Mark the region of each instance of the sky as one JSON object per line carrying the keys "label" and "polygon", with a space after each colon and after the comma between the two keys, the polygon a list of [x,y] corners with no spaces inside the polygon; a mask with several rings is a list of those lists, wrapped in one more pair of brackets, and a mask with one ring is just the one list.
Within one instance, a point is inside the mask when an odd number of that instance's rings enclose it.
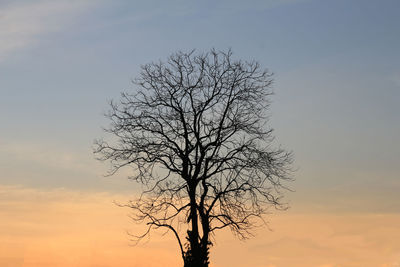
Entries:
{"label": "sky", "polygon": [[131,80],[138,75],[140,65],[166,58],[175,51],[199,51],[232,49],[235,59],[255,60],[274,73],[270,126],[275,129],[276,143],[294,152],[294,181],[289,185],[294,191],[285,194],[291,208],[284,212],[275,212],[269,219],[269,227],[258,231],[254,238],[245,242],[237,241],[226,231],[217,236],[211,255],[212,267],[241,266],[268,267],[396,267],[400,266],[400,201],[400,33],[400,2],[396,0],[335,0],[173,1],[43,0],[0,0],[0,266],[42,266],[180,266],[179,250],[169,236],[156,235],[146,244],[132,246],[126,231],[134,231],[136,227],[127,216],[130,211],[116,207],[112,201],[126,200],[138,192],[139,187],[127,179],[128,169],[112,177],[104,177],[108,165],[97,161],[92,154],[93,139],[104,136],[102,129],[108,123],[102,114],[108,110],[108,101],[134,89]]}

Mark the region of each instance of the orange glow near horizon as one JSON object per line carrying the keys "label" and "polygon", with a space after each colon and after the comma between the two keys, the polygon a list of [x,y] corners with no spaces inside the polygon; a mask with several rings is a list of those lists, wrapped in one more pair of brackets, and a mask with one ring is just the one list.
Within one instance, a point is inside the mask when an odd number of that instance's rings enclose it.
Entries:
{"label": "orange glow near horizon", "polygon": [[[114,206],[113,200],[126,200],[127,196],[102,193],[81,193],[64,190],[41,191],[18,187],[0,186],[0,201],[2,207],[0,211],[0,266],[5,267],[65,267],[69,266],[84,267],[88,266],[153,267],[182,266],[177,246],[171,236],[154,234],[148,243],[132,246],[125,231],[138,229],[128,219],[129,210]],[[271,231],[267,229],[260,230],[255,238],[244,242],[237,241],[227,231],[217,235],[216,243],[211,252],[212,267],[239,266],[270,267],[345,267],[360,266],[397,267],[400,262],[400,232],[398,228],[400,221],[400,214],[344,214],[300,213],[287,212],[275,215],[269,219]]]}

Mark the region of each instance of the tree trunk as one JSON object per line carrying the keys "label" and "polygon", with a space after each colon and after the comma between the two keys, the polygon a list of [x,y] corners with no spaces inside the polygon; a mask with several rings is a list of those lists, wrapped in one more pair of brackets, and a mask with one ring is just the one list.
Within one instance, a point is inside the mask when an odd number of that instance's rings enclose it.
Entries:
{"label": "tree trunk", "polygon": [[188,235],[187,239],[189,240],[189,245],[188,243],[187,249],[185,253],[184,263],[184,267],[208,267],[209,265],[209,251],[208,242],[204,243],[203,240],[200,243],[199,241],[194,239],[193,236],[194,236],[192,231],[188,231]]}
{"label": "tree trunk", "polygon": [[188,243],[185,254],[184,259],[184,267],[208,267],[209,263],[209,259],[208,254],[209,254],[208,247],[208,230],[206,236],[203,236],[200,240],[198,221],[198,215],[194,190],[193,190],[190,195],[192,206],[191,204],[190,219],[192,226],[192,230],[187,231],[188,235],[187,237]]}

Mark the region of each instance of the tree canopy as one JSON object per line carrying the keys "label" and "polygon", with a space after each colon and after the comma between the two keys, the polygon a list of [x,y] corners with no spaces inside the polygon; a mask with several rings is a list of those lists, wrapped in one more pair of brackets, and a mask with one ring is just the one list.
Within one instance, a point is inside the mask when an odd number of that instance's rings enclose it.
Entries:
{"label": "tree canopy", "polygon": [[273,131],[268,124],[272,79],[270,72],[261,68],[259,62],[234,60],[231,51],[223,52],[212,50],[206,53],[178,52],[170,56],[166,62],[153,62],[142,66],[140,74],[134,81],[136,91],[122,94],[120,100],[112,103],[107,117],[112,121],[106,131],[113,136],[112,141],[96,140],[95,151],[99,159],[111,162],[111,175],[123,167],[132,168],[132,179],[145,186],[141,196],[127,204],[133,210],[133,219],[147,225],[147,231],[135,237],[141,239],[155,229],[163,228],[175,234],[185,266],[208,266],[212,234],[221,229],[228,228],[240,238],[249,237],[252,229],[263,217],[271,206],[283,208],[282,189],[287,189],[282,182],[290,180],[291,153],[273,144]]}

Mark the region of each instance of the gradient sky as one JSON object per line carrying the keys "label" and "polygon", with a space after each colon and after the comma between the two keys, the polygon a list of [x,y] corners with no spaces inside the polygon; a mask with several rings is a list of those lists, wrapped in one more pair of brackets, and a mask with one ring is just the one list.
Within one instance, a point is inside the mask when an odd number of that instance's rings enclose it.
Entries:
{"label": "gradient sky", "polygon": [[[400,266],[400,218],[400,2],[396,0],[338,0],[174,1],[38,0],[1,0],[0,6],[0,266],[172,266],[180,263],[172,240],[167,237],[156,236],[146,245],[131,247],[124,230],[134,228],[125,215],[129,211],[117,209],[112,200],[127,199],[139,188],[126,179],[127,171],[108,179],[103,176],[108,166],[94,160],[91,147],[93,139],[104,136],[100,127],[108,124],[102,114],[108,109],[107,100],[118,98],[120,92],[132,90],[131,79],[137,75],[140,65],[166,57],[177,50],[232,49],[235,57],[250,60],[255,59],[275,73],[274,92],[270,123],[275,130],[277,144],[295,152],[295,181],[289,185],[295,192],[286,194],[291,210],[271,216],[270,227],[275,231],[263,230],[252,240],[242,243],[222,232],[212,252],[213,266],[298,267]],[[156,251],[159,257],[150,262],[146,256]],[[243,256],[232,254],[231,249],[243,251]]]}

